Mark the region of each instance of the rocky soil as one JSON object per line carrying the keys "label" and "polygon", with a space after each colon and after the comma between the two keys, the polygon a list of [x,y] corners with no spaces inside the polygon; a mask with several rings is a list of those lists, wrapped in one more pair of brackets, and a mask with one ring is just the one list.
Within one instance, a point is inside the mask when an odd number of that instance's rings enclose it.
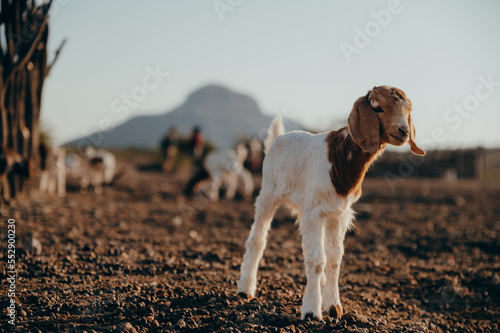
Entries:
{"label": "rocky soil", "polygon": [[[16,218],[16,269],[18,273],[16,296],[17,317],[15,327],[8,324],[6,310],[1,311],[0,330],[23,332],[364,332],[500,332],[500,186],[475,182],[449,184],[433,181],[403,181],[392,192],[384,180],[366,180],[362,198],[355,208],[358,212],[356,229],[346,237],[340,280],[341,297],[346,313],[340,321],[325,316],[323,321],[300,321],[300,305],[306,282],[298,231],[290,214],[284,208],[277,213],[269,237],[269,244],[260,266],[257,298],[250,300],[239,299],[235,293],[244,243],[252,223],[253,203],[240,200],[210,203],[202,196],[187,199],[180,194],[187,176],[138,171],[132,164],[127,164],[115,186],[102,195],[72,191],[62,199],[36,193],[3,210],[1,228],[2,310],[8,307],[6,271],[7,218]],[[28,251],[30,237],[38,239],[42,246],[41,252]]]}

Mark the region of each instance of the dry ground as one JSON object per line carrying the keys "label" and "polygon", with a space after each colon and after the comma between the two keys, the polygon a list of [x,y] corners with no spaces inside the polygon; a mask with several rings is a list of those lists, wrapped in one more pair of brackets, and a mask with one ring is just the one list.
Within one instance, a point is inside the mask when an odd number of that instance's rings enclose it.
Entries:
{"label": "dry ground", "polygon": [[[17,326],[11,328],[3,311],[0,329],[22,332],[119,332],[224,331],[311,332],[498,332],[500,313],[500,186],[471,182],[450,185],[434,181],[404,181],[392,193],[384,180],[366,180],[362,198],[356,208],[359,213],[355,231],[348,234],[345,244],[346,249],[341,270],[340,288],[344,307],[349,314],[339,321],[326,316],[324,321],[300,321],[300,304],[306,281],[303,267],[299,233],[291,216],[284,209],[278,212],[269,236],[269,244],[259,270],[259,285],[256,299],[242,300],[234,295],[245,240],[252,222],[253,202],[223,200],[217,203],[209,203],[202,197],[187,199],[180,195],[184,177],[137,171],[132,164],[126,164],[124,175],[113,189],[100,196],[89,193],[70,192],[64,200],[35,194],[28,200],[22,200],[2,213],[1,232],[2,275],[6,275],[6,218],[15,218],[17,222]],[[28,253],[21,248],[29,231],[44,245],[41,254]],[[7,307],[7,281],[2,277],[2,310]]]}

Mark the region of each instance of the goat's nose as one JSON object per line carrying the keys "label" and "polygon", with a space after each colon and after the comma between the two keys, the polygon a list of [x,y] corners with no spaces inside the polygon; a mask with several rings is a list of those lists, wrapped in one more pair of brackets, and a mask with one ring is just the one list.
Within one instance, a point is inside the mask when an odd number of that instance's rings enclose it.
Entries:
{"label": "goat's nose", "polygon": [[399,130],[399,134],[404,138],[408,137],[409,131],[408,127],[401,127],[397,130]]}

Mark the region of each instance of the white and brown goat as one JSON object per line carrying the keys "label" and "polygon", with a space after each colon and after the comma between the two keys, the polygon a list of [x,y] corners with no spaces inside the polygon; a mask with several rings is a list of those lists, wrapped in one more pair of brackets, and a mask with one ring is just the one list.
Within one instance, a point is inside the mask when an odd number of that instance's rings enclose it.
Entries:
{"label": "white and brown goat", "polygon": [[411,102],[400,89],[385,86],[374,88],[356,101],[348,119],[348,126],[335,131],[316,134],[300,131],[294,131],[284,134],[281,118],[275,118],[269,130],[269,138],[266,142],[267,155],[264,160],[262,189],[256,201],[255,219],[245,245],[246,250],[241,267],[241,277],[238,283],[238,293],[245,297],[254,297],[256,292],[258,266],[266,245],[266,239],[276,207],[280,204],[289,204],[297,213],[305,260],[307,282],[301,310],[301,318],[308,316],[322,320],[322,305],[333,318],[339,318],[343,313],[339,295],[338,281],[341,261],[344,251],[343,243],[346,232],[351,226],[354,215],[351,205],[361,196],[361,185],[368,168],[389,144],[400,146],[409,141],[412,152],[418,156],[426,153],[415,145],[415,131],[410,114],[412,109]]}
{"label": "white and brown goat", "polygon": [[103,186],[108,186],[112,184],[115,175],[116,167],[116,157],[110,152],[103,149],[96,149],[91,146],[86,147],[83,165],[83,172],[81,184],[82,190],[86,190],[90,184],[93,186],[96,194],[101,194],[103,191]]}

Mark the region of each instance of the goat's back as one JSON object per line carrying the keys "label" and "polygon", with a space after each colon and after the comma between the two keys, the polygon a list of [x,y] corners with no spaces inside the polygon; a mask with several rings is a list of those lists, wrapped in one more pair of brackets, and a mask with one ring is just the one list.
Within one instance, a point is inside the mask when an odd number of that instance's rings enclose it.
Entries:
{"label": "goat's back", "polygon": [[282,198],[298,208],[315,206],[319,204],[333,206],[338,206],[340,202],[331,183],[324,180],[329,180],[329,171],[331,166],[328,160],[328,148],[325,140],[328,133],[314,134],[302,131],[292,131],[276,138],[264,160],[263,171],[263,190],[272,191],[276,197]]}

